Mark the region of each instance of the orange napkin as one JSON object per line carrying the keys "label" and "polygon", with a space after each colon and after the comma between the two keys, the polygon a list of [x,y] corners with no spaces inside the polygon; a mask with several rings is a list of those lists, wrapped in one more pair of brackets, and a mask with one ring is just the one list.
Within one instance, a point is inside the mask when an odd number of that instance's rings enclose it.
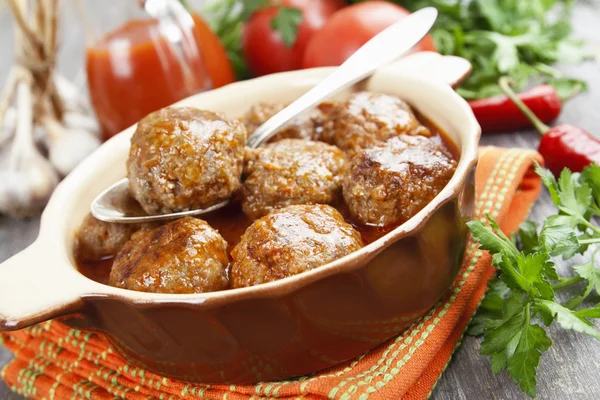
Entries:
{"label": "orange napkin", "polygon": [[[486,290],[487,282],[494,273],[489,254],[477,249],[477,244],[469,240],[462,267],[450,292],[424,316],[401,334],[360,357],[312,375],[281,382],[267,382],[251,386],[190,384],[165,378],[129,365],[109,347],[101,335],[73,330],[55,321],[0,336],[0,340],[15,353],[16,358],[2,370],[1,375],[11,389],[25,396],[39,399],[68,398],[109,399],[119,398],[134,399],[191,399],[198,398],[221,399],[297,398],[372,399],[424,399],[428,397],[451,357]],[[476,177],[477,198],[474,218],[484,219],[487,212],[497,220],[505,232],[510,233],[517,229],[528,213],[540,190],[541,184],[532,167],[533,160],[542,161],[540,155],[531,150],[486,147],[480,149],[480,159]]]}

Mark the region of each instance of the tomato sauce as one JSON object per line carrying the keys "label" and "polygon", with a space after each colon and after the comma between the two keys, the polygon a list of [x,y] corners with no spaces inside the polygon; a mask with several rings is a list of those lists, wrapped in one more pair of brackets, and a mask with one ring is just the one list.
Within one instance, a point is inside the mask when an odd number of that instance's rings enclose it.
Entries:
{"label": "tomato sauce", "polygon": [[86,51],[86,64],[89,90],[92,103],[106,138],[110,137],[133,124],[149,113],[176,102],[193,94],[229,83],[235,79],[225,52],[218,39],[198,16],[193,15],[195,25],[192,31],[192,40],[186,40],[183,34],[179,50],[168,41],[166,35],[174,33],[164,29],[156,19],[131,20],[124,25],[108,34]]}

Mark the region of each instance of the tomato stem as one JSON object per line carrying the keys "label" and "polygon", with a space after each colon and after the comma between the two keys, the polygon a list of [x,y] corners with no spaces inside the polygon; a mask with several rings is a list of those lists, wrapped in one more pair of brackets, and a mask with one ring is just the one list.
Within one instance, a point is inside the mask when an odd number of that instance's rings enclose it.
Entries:
{"label": "tomato stem", "polygon": [[531,122],[541,135],[543,135],[549,131],[550,127],[542,122],[525,104],[515,93],[511,88],[510,81],[508,77],[505,76],[500,79],[498,83],[501,89],[506,95],[515,105]]}

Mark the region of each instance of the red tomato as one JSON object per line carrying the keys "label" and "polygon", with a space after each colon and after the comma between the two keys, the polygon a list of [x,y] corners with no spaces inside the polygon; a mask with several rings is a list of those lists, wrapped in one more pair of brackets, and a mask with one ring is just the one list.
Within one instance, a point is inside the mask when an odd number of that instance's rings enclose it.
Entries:
{"label": "red tomato", "polygon": [[[374,36],[410,13],[409,11],[402,7],[385,1],[369,1],[349,6],[335,13],[320,31],[315,33],[308,44],[303,59],[302,68],[308,68],[324,66],[336,66],[341,64],[370,39]],[[432,36],[428,35],[413,49],[417,51],[437,51]]]}
{"label": "red tomato", "polygon": [[283,0],[281,5],[302,10],[302,20],[295,43],[289,49],[282,40],[278,31],[272,29],[271,21],[278,12],[279,6],[262,9],[254,13],[245,25],[242,40],[243,55],[250,69],[255,76],[259,76],[272,73],[298,69],[302,67],[302,60],[307,43],[314,33],[322,27],[333,13],[344,5],[343,0]]}

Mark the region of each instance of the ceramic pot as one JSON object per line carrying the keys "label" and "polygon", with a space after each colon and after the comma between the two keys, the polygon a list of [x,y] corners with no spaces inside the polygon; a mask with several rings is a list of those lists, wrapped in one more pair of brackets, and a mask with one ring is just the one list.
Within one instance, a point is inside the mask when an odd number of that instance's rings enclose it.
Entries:
{"label": "ceramic pot", "polygon": [[[19,329],[52,318],[64,316],[63,322],[75,328],[102,331],[125,358],[146,369],[174,378],[207,383],[247,383],[288,378],[316,371],[362,354],[400,332],[430,309],[446,292],[455,278],[463,255],[467,234],[465,222],[471,218],[474,200],[474,178],[480,129],[469,106],[451,87],[469,74],[470,66],[465,60],[431,53],[418,53],[379,70],[361,85],[361,89],[398,95],[441,129],[456,145],[460,154],[456,172],[446,187],[418,214],[391,232],[356,252],[317,269],[278,281],[252,287],[193,295],[158,294],[129,291],[100,284],[85,277],[76,269],[73,253],[74,236],[94,197],[105,188],[125,175],[125,163],[134,127],[129,128],[108,141],[74,170],[57,188],[43,214],[39,237],[32,245],[0,266],[0,331]],[[319,68],[272,75],[238,83],[190,97],[176,104],[218,111],[232,117],[241,116],[251,104],[261,101],[289,103],[332,72],[332,68]]]}

